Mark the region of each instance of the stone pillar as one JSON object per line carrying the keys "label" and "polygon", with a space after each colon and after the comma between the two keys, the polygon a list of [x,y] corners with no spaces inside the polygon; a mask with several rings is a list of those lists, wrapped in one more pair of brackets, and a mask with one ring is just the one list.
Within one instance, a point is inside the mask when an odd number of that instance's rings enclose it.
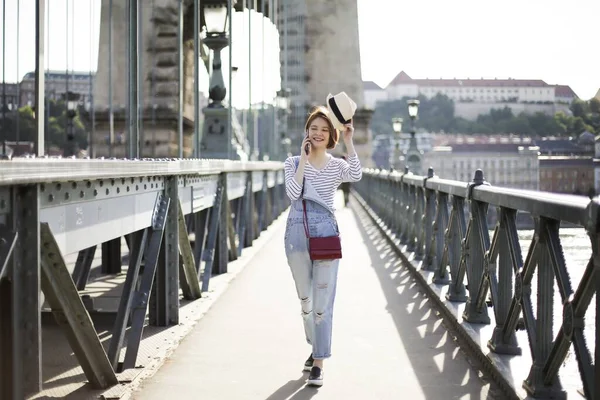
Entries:
{"label": "stone pillar", "polygon": [[329,93],[335,94],[344,91],[355,101],[359,109],[364,107],[364,98],[360,59],[358,23],[357,0],[322,0],[318,1],[312,1],[307,6],[305,48],[305,65],[307,78],[308,92],[311,100],[325,105],[326,98]]}
{"label": "stone pillar", "polygon": [[[308,92],[311,100],[323,105],[329,93],[334,94],[344,91],[356,102],[358,108],[353,119],[355,130],[354,140],[356,149],[363,166],[368,167],[373,166],[372,155],[371,134],[369,126],[373,110],[365,108],[360,58],[357,0],[334,0],[328,1],[323,0],[313,2],[307,7],[305,49],[305,63]],[[346,150],[342,144],[333,154],[338,155]]]}
{"label": "stone pillar", "polygon": [[251,149],[241,125],[234,111],[232,114],[232,136],[228,137],[227,129],[229,109],[225,108],[217,108],[205,107],[202,111],[205,118],[203,126],[201,145],[201,154],[203,158],[218,159],[230,159],[235,160],[248,161]]}
{"label": "stone pillar", "polygon": [[[140,18],[143,40],[139,50],[140,73],[143,79],[143,99],[142,110],[143,120],[140,132],[140,153],[142,157],[177,157],[178,134],[177,129],[179,107],[178,56],[177,36],[178,22],[178,0],[154,0],[154,10],[151,2],[142,2],[142,12]],[[124,157],[126,153],[127,124],[126,117],[126,109],[128,94],[128,63],[127,40],[128,35],[127,0],[113,0],[113,29],[112,96],[114,116],[115,145],[113,149],[115,157]],[[108,156],[109,114],[109,1],[103,1],[101,8],[101,18],[98,65],[94,89],[96,127],[94,141],[95,157]],[[191,157],[193,146],[193,89],[194,85],[193,32],[192,18],[184,17],[184,81],[181,89],[184,93],[184,157]],[[192,3],[187,0],[185,14],[190,13],[193,9]]]}

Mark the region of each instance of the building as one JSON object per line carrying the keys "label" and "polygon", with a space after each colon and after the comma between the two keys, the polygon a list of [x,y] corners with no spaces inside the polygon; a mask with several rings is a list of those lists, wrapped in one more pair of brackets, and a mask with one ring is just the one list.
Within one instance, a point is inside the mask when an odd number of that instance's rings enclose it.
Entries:
{"label": "building", "polygon": [[555,85],[555,103],[562,103],[570,105],[571,103],[577,96],[573,90],[569,86],[563,85]]}
{"label": "building", "polygon": [[516,115],[522,112],[528,113],[543,112],[551,115],[559,111],[566,111],[569,105],[577,96],[568,85],[551,85],[542,80],[504,79],[413,79],[406,72],[402,71],[383,89],[370,83],[365,85],[365,99],[369,99],[373,103],[384,100],[396,100],[405,97],[413,97],[424,96],[430,99],[438,94],[446,95],[455,102],[455,116],[473,120],[479,115],[489,113],[490,109],[510,107]]}
{"label": "building", "polygon": [[17,83],[4,83],[0,85],[0,96],[1,98],[0,103],[6,111],[11,111],[18,107],[19,101],[18,102],[19,95],[19,88]]}
{"label": "building", "polygon": [[290,114],[287,122],[290,133],[302,132],[308,110],[312,104],[312,100],[309,95],[307,82],[310,78],[307,73],[306,60],[306,50],[307,46],[306,33],[306,16],[308,12],[306,3],[302,1],[282,0],[279,4],[277,25],[281,33],[279,37],[280,42],[281,80],[282,87],[290,90]]}
{"label": "building", "polygon": [[463,181],[468,181],[472,180],[477,169],[482,169],[485,179],[493,185],[513,188],[535,190],[539,190],[539,147],[522,142],[519,138],[506,138],[491,138],[487,143],[458,139],[445,145],[432,147],[432,151],[424,154],[423,168],[433,167],[436,174],[442,178]]}
{"label": "building", "polygon": [[594,161],[592,157],[578,156],[555,156],[541,155],[539,159],[540,183],[540,190],[549,192],[587,195],[591,193],[595,194],[595,178]]}
{"label": "building", "polygon": [[386,91],[374,82],[370,81],[363,81],[363,85],[365,105],[369,108],[373,109],[376,108],[377,102],[382,101],[386,101],[388,100]]}
{"label": "building", "polygon": [[19,157],[21,156],[34,154],[34,143],[29,141],[18,141],[20,142],[12,141],[7,141],[3,143],[6,147],[6,155],[10,158],[15,157]]}
{"label": "building", "polygon": [[540,147],[540,154],[546,156],[573,156],[586,157],[591,159],[594,155],[595,136],[591,133],[586,131],[575,138],[571,137],[566,138],[562,137],[546,137],[535,140],[535,144]]}
{"label": "building", "polygon": [[[69,72],[68,74],[64,71],[47,71],[45,75],[45,89],[47,98],[53,100],[61,100],[67,91],[79,94],[80,96],[79,102],[89,109],[91,104],[92,86],[94,78],[94,74],[89,72]],[[33,106],[35,101],[35,72],[28,72],[20,83],[20,98],[19,102],[20,106]]]}

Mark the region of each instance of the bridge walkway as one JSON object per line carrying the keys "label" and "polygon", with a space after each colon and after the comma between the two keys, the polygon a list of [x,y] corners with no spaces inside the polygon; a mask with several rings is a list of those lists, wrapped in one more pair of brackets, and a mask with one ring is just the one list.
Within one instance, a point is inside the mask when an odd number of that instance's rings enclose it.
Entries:
{"label": "bridge walkway", "polygon": [[283,241],[286,212],[273,225],[273,235],[154,375],[144,380],[132,397],[141,400],[175,398],[296,400],[309,399],[318,394],[320,399],[472,399],[501,398],[492,393],[500,393],[467,358],[410,276],[357,202],[349,208],[341,208],[337,198],[338,218],[342,234],[344,257],[341,262],[334,320],[333,357],[325,362],[325,385],[318,389],[304,386],[308,373],[302,371],[303,362],[311,351],[304,340],[299,306],[290,272],[285,260]]}

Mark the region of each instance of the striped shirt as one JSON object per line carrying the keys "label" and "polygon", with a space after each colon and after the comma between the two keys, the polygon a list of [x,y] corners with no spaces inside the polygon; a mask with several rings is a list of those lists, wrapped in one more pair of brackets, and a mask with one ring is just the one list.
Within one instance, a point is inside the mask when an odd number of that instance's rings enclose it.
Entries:
{"label": "striped shirt", "polygon": [[[307,161],[304,171],[304,177],[306,181],[311,183],[319,195],[331,210],[334,211],[334,199],[335,193],[339,186],[343,182],[358,182],[362,177],[362,168],[358,156],[356,154],[347,157],[347,161],[328,155],[329,159],[324,168],[320,170],[316,169]],[[296,167],[296,163],[300,161],[300,156],[288,157],[284,163],[286,192],[291,201],[300,199],[302,191],[302,185],[297,183],[295,179]]]}

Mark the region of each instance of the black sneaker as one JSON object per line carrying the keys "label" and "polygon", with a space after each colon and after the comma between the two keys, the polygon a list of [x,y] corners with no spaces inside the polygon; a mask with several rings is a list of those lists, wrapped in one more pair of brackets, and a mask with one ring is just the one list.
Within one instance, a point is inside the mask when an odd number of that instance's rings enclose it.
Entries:
{"label": "black sneaker", "polygon": [[303,371],[311,371],[312,367],[313,367],[314,359],[311,353],[308,359],[305,362]]}
{"label": "black sneaker", "polygon": [[316,386],[322,386],[323,384],[323,374],[321,368],[314,366],[313,366],[310,373],[309,377],[307,381],[307,385]]}

